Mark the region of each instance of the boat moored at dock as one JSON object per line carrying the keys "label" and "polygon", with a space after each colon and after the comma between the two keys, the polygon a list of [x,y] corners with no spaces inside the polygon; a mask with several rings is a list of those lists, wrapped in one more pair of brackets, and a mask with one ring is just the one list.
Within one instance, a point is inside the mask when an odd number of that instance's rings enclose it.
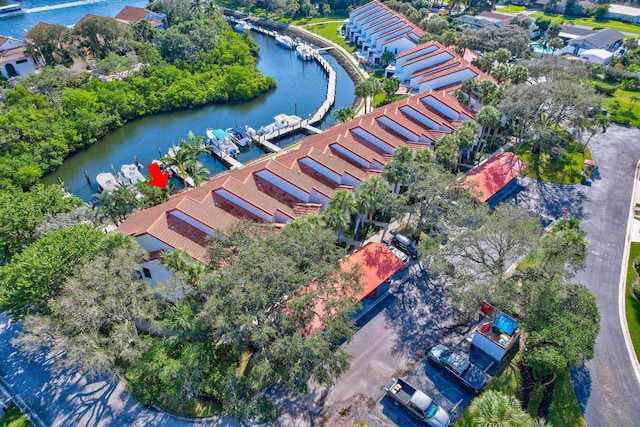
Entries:
{"label": "boat moored at dock", "polygon": [[252,29],[252,26],[247,22],[243,20],[239,20],[233,27],[234,31],[238,32],[239,33],[243,33]]}
{"label": "boat moored at dock", "polygon": [[237,127],[239,128],[230,128],[226,130],[229,135],[234,143],[239,147],[243,148],[244,147],[249,147],[252,143],[252,139],[247,128]]}
{"label": "boat moored at dock", "polygon": [[225,154],[232,157],[237,157],[239,153],[239,148],[235,145],[230,136],[226,131],[219,129],[207,128],[206,131],[205,145],[212,147],[215,155]]}
{"label": "boat moored at dock", "polygon": [[287,49],[288,49],[292,50],[296,48],[296,44],[294,40],[290,37],[285,35],[277,34],[275,38],[278,44],[279,45]]}
{"label": "boat moored at dock", "polygon": [[298,44],[296,48],[297,54],[303,61],[309,61],[313,59],[315,55],[315,53],[314,49],[310,46],[302,43],[303,44]]}
{"label": "boat moored at dock", "polygon": [[108,172],[101,172],[96,177],[96,181],[98,188],[100,192],[104,191],[111,192],[113,191],[122,185],[112,173]]}

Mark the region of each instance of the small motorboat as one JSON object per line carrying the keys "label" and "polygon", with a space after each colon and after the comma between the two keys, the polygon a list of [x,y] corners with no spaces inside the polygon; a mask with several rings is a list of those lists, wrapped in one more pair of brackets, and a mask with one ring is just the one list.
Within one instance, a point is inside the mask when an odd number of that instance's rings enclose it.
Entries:
{"label": "small motorboat", "polygon": [[290,37],[285,35],[284,35],[277,34],[275,38],[278,44],[283,47],[291,50],[295,49],[296,45],[295,41]]}
{"label": "small motorboat", "polygon": [[232,140],[237,146],[242,147],[247,147],[252,144],[252,140],[246,128],[238,127],[240,128],[230,128],[225,131],[230,135]]}
{"label": "small motorboat", "polygon": [[225,154],[233,157],[237,157],[239,153],[239,150],[232,140],[230,136],[226,131],[220,129],[206,128],[206,145],[213,147],[215,154],[220,155]]}

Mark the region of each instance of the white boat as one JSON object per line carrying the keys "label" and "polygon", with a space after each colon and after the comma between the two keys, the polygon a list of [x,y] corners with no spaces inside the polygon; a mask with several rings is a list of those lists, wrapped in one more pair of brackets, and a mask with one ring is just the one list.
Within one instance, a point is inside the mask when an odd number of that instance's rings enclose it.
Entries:
{"label": "white boat", "polygon": [[23,15],[25,14],[25,10],[21,8],[19,4],[11,4],[13,5],[8,5],[0,7],[0,19],[6,18]]}
{"label": "white boat", "polygon": [[222,154],[226,154],[230,156],[235,157],[239,154],[239,149],[233,142],[230,137],[228,133],[221,129],[206,128],[206,137],[205,144],[208,146],[213,147],[215,153],[219,155]]}
{"label": "white boat", "polygon": [[109,172],[100,173],[96,176],[96,180],[98,187],[99,191],[103,191],[112,192],[117,188],[121,186],[121,184],[113,174]]}
{"label": "white boat", "polygon": [[279,34],[274,37],[279,45],[285,48],[293,50],[296,46],[296,44],[294,40],[290,37],[285,35],[281,35]]}
{"label": "white boat", "polygon": [[141,182],[146,182],[145,178],[140,171],[138,167],[134,164],[126,164],[121,167],[121,182],[128,184],[134,185]]}
{"label": "white boat", "polygon": [[252,140],[250,136],[246,127],[244,128],[240,127],[238,128],[230,128],[226,130],[226,131],[230,136],[235,144],[240,147],[247,147],[252,144]]}
{"label": "white boat", "polygon": [[308,61],[313,59],[315,55],[314,54],[314,49],[310,46],[306,44],[300,44],[296,47],[297,55],[304,61]]}
{"label": "white boat", "polygon": [[234,31],[235,31],[239,33],[243,33],[252,29],[252,27],[248,22],[244,21],[239,21],[233,26]]}
{"label": "white boat", "polygon": [[298,124],[302,121],[302,118],[294,115],[280,114],[274,117],[274,122],[270,124],[263,126],[258,130],[258,134],[265,135],[275,133],[288,127],[294,126]]}

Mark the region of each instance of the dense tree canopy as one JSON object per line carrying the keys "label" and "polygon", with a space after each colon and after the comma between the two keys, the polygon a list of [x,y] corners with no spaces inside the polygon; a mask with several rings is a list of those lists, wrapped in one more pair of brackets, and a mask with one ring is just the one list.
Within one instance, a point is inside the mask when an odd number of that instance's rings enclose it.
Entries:
{"label": "dense tree canopy", "polygon": [[87,225],[79,225],[47,233],[21,253],[13,257],[12,262],[0,269],[0,310],[9,312],[12,317],[18,318],[28,314],[45,314],[49,312],[48,300],[58,295],[65,281],[71,274],[76,266],[82,265],[93,257],[99,251],[98,244],[103,236],[102,232]]}
{"label": "dense tree canopy", "polygon": [[[124,80],[99,81],[88,74],[45,69],[43,74],[17,81],[16,87],[5,90],[0,102],[0,189],[13,185],[26,188],[33,184],[46,172],[61,164],[64,158],[74,151],[93,143],[108,132],[135,117],[185,107],[215,102],[250,99],[275,86],[275,80],[261,75],[256,67],[257,44],[251,38],[234,33],[222,17],[217,13],[212,17],[186,21],[166,31],[153,40],[166,62],[162,60],[153,46],[146,42],[136,42],[127,30],[110,28],[114,21],[118,28],[124,28],[114,20],[86,20],[77,30],[81,42],[100,59],[114,53],[121,54],[125,50],[138,48],[138,55],[144,60],[154,58],[142,71]],[[55,55],[52,46],[66,45],[68,34],[64,33],[61,40],[55,42],[43,36],[38,49],[47,55]]]}
{"label": "dense tree canopy", "polygon": [[83,203],[76,197],[65,197],[60,185],[44,186],[39,184],[32,187],[31,191],[25,192],[18,189],[8,189],[0,192],[0,233],[0,264],[10,261],[11,257],[25,249],[28,245],[34,241],[34,235],[36,228],[42,224],[46,215],[56,215],[60,213],[69,212]]}

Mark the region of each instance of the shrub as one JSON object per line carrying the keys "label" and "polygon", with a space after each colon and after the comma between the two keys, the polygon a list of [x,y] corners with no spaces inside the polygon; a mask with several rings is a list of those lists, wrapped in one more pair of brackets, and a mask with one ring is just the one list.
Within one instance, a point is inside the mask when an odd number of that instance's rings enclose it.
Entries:
{"label": "shrub", "polygon": [[633,259],[633,267],[639,277],[640,275],[640,257]]}
{"label": "shrub", "polygon": [[613,96],[616,90],[616,86],[610,85],[603,83],[594,83],[594,88],[596,92],[605,96],[609,97]]}
{"label": "shrub", "polygon": [[640,300],[640,283],[638,282],[634,282],[632,286],[632,292],[636,299]]}

